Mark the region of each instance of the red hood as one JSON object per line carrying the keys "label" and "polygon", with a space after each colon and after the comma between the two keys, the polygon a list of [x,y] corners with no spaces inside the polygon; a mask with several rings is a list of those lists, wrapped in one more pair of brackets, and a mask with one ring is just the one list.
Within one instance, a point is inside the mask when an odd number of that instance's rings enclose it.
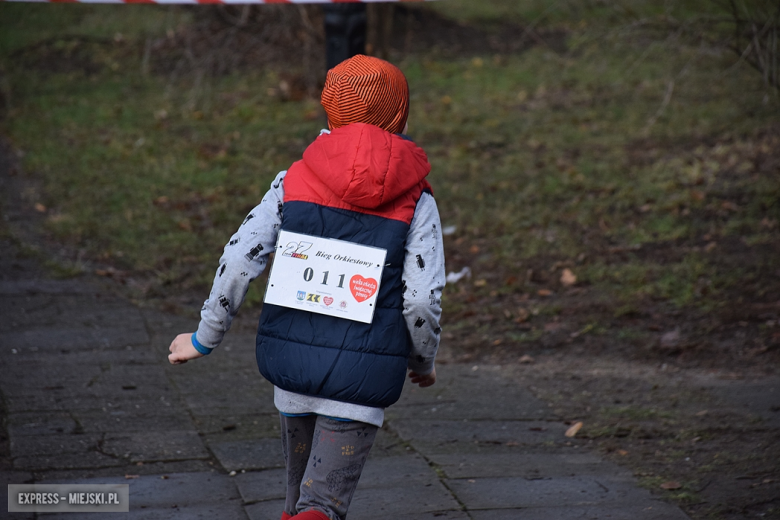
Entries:
{"label": "red hood", "polygon": [[303,153],[303,162],[319,180],[344,202],[361,208],[374,209],[387,204],[407,193],[426,177],[431,168],[424,151],[412,142],[373,125],[361,123],[355,123],[332,130],[329,134],[321,134]]}

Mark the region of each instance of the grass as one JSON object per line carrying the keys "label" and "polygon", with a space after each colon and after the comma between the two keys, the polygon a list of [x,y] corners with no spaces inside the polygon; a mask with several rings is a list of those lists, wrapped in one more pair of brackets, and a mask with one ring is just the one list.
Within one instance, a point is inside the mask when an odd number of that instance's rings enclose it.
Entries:
{"label": "grass", "polygon": [[[419,52],[397,57],[413,89],[410,134],[428,152],[433,168],[431,176],[444,223],[458,228],[449,246],[451,271],[470,264],[481,287],[469,287],[469,294],[500,297],[536,289],[524,283],[526,269],[549,272],[556,261],[571,265],[581,285],[589,286],[614,308],[611,316],[629,315],[645,301],[661,301],[680,308],[716,309],[729,303],[734,286],[771,267],[771,255],[737,268],[722,262],[724,247],[767,247],[777,242],[779,213],[777,180],[757,165],[780,146],[772,130],[780,110],[777,93],[766,89],[759,75],[722,50],[672,30],[642,29],[638,21],[691,20],[703,12],[699,2],[550,3],[497,0],[476,3],[453,0],[428,6],[465,24],[534,23],[537,30],[565,30],[568,50],[562,54],[540,44],[522,53],[456,57]],[[8,115],[2,129],[25,155],[25,171],[44,180],[48,232],[83,256],[144,278],[147,297],[208,287],[224,242],[263,194],[276,173],[295,161],[324,124],[317,100],[282,101],[274,93],[285,69],[252,70],[210,80],[206,86],[160,74],[141,74],[145,39],[188,27],[195,10],[144,6],[0,5],[0,16],[9,21],[0,30],[0,63],[7,76]],[[517,334],[517,341],[536,341],[539,332]],[[247,304],[259,304],[261,288],[253,288]],[[767,298],[777,287],[763,287]],[[451,297],[463,289],[450,287]]]}

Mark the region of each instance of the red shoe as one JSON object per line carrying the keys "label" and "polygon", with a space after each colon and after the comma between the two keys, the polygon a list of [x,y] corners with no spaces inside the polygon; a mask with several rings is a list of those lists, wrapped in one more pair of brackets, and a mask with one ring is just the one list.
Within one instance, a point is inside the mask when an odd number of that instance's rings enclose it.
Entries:
{"label": "red shoe", "polygon": [[326,515],[320,511],[312,509],[307,511],[300,513],[290,518],[290,520],[330,520],[330,518]]}

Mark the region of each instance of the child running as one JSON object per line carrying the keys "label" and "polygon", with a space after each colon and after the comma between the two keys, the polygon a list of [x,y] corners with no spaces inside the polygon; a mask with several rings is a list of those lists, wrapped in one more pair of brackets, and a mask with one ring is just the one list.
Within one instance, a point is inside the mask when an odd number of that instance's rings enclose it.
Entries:
{"label": "child running", "polygon": [[[342,287],[349,281],[352,295],[338,302],[329,292],[298,289],[299,303],[269,303],[269,291],[260,316],[256,345],[259,372],[274,385],[274,402],[279,412],[287,477],[287,494],[282,520],[344,520],[368,454],[384,419],[384,409],[399,399],[407,372],[411,382],[425,388],[436,383],[435,359],[440,337],[441,294],[445,281],[440,216],[426,177],[431,169],[425,152],[405,136],[409,109],[408,81],[397,67],[381,59],[358,55],[329,70],[321,98],[330,124],[304,152],[302,159],[278,175],[260,204],[252,210],[224,248],[209,297],[204,304],[197,332],[178,335],[170,345],[169,362],[178,364],[210,354],[221,342],[246,295],[248,284],[263,272],[270,253],[277,250],[278,236],[311,237],[296,243],[300,247],[284,258],[279,248],[271,270],[269,288],[291,283],[282,264],[328,255],[306,244],[343,244],[340,257],[345,264],[361,262],[347,251],[387,252],[377,280],[358,275],[329,281]],[[317,279],[307,270],[297,284],[328,282],[329,273],[317,273]]]}

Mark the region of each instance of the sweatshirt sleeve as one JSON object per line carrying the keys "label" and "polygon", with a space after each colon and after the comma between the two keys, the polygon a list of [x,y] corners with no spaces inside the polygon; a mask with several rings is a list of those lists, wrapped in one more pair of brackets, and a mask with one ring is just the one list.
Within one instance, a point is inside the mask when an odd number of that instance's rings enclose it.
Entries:
{"label": "sweatshirt sleeve", "polygon": [[440,340],[441,295],[445,284],[445,270],[440,218],[435,200],[429,193],[423,193],[417,205],[407,238],[403,275],[404,318],[412,340],[412,349],[408,361],[408,368],[421,375],[426,375],[432,372]]}
{"label": "sweatshirt sleeve", "polygon": [[274,250],[281,223],[284,194],[283,183],[286,171],[279,173],[259,205],[250,211],[237,231],[225,246],[216,272],[211,291],[201,310],[201,320],[193,341],[194,345],[209,352],[220,344],[245,298],[250,282],[259,276],[265,268],[269,253]]}

